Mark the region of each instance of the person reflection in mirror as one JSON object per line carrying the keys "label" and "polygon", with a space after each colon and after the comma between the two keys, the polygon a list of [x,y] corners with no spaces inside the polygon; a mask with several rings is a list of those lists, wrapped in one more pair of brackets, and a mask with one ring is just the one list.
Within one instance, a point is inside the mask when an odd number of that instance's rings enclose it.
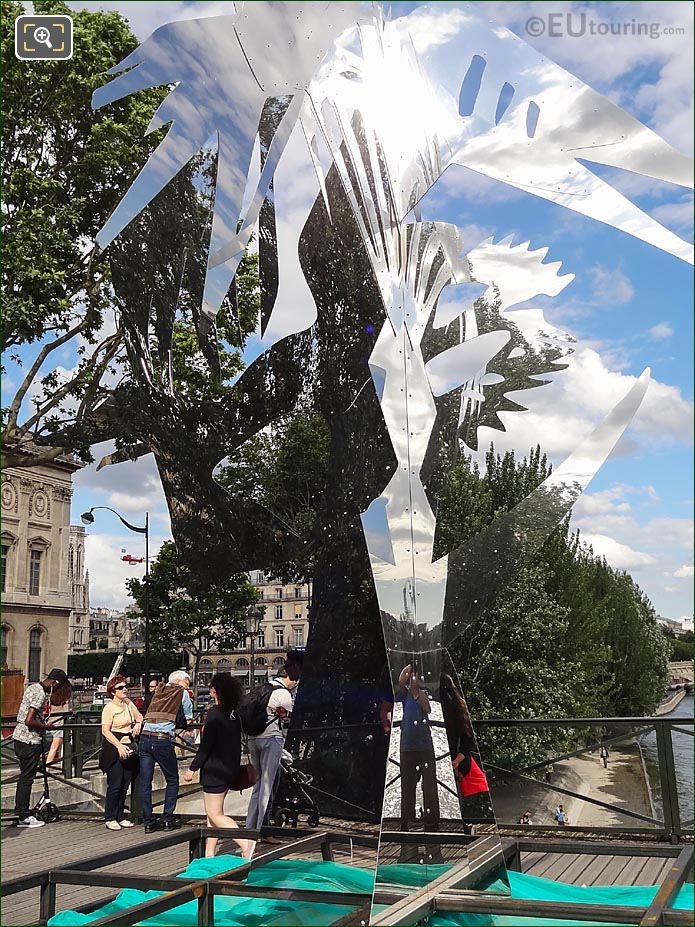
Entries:
{"label": "person reflection in mirror", "polygon": [[[421,688],[419,667],[415,664],[408,664],[401,671],[398,682],[399,694],[403,704],[400,744],[401,800],[401,831],[409,831],[411,823],[416,821],[416,783],[421,780],[424,809],[422,819],[426,831],[438,830],[440,813],[436,774],[436,763],[432,738],[428,717],[432,710],[427,692]],[[409,849],[418,852],[415,845],[403,844],[401,850],[401,862],[412,861],[413,856]]]}
{"label": "person reflection in mirror", "polygon": [[452,763],[458,783],[460,794],[464,797],[489,792],[488,784],[484,773],[473,757],[473,753],[476,749],[476,743],[470,716],[465,699],[449,674],[442,674],[440,678],[440,698]]}

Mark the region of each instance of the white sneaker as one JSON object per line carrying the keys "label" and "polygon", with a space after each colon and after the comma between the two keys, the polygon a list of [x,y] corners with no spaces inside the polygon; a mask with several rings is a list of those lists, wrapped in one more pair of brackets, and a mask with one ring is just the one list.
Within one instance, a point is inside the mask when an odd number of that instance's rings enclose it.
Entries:
{"label": "white sneaker", "polygon": [[30,815],[25,818],[19,819],[16,825],[21,828],[36,828],[45,826],[45,822],[38,820],[35,816]]}
{"label": "white sneaker", "polygon": [[126,819],[124,819],[119,822],[118,823],[121,828],[129,828],[135,826],[133,823]]}
{"label": "white sneaker", "polygon": [[109,821],[105,823],[106,828],[115,831],[120,830],[121,826],[118,822],[114,821]]}

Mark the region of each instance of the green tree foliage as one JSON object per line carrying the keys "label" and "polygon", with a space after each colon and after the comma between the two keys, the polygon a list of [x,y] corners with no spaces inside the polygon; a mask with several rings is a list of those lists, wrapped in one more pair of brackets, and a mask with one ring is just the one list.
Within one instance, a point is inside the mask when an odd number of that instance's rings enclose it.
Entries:
{"label": "green tree foliage", "polygon": [[[138,45],[126,21],[116,12],[75,10],[59,0],[34,0],[36,14],[71,14],[74,25],[74,56],[68,61],[17,61],[14,52],[14,20],[26,9],[18,2],[2,2],[2,32],[4,69],[3,134],[4,257],[3,266],[4,320],[2,343],[3,363],[11,367],[11,399],[3,411],[3,438],[6,465],[32,466],[40,459],[52,459],[71,447],[24,448],[33,439],[47,438],[60,423],[80,422],[104,399],[105,382],[122,345],[121,331],[113,319],[114,302],[107,256],[96,249],[95,236],[162,135],[160,131],[144,136],[153,111],[164,96],[163,90],[145,91],[95,112],[91,107],[92,92],[106,80],[106,72]],[[90,459],[87,445],[76,449],[84,459]]]}
{"label": "green tree foliage", "polygon": [[677,635],[670,629],[661,629],[668,646],[670,655],[669,660],[675,662],[692,661],[695,656],[693,642],[693,631],[688,631]]}
{"label": "green tree foliage", "polygon": [[[571,717],[636,715],[649,714],[662,698],[666,683],[668,651],[651,603],[627,573],[615,570],[581,543],[565,522],[556,530],[530,564],[521,569],[509,587],[488,608],[480,625],[484,633],[461,636],[451,649],[473,717]],[[462,457],[453,469],[451,484],[439,504],[440,549],[457,547],[501,513],[508,511],[545,479],[551,470],[539,447],[520,462],[511,452],[500,457],[491,447],[483,475],[469,458]],[[518,765],[521,759],[542,759],[547,749],[560,747],[570,734],[527,730],[522,735],[497,732],[482,735],[484,755]]]}
{"label": "green tree foliage", "polygon": [[289,582],[308,582],[312,579],[316,551],[311,541],[316,523],[317,511],[326,486],[327,463],[330,444],[330,433],[322,415],[309,411],[300,411],[292,416],[275,422],[266,430],[249,439],[234,456],[234,461],[219,469],[217,480],[234,494],[251,498],[274,513],[292,532],[303,540],[302,548],[307,553],[291,562],[281,561],[265,564],[265,568]]}
{"label": "green tree foliage", "polygon": [[[149,634],[154,666],[159,657],[187,651],[193,656],[193,676],[197,679],[198,666],[207,641],[212,649],[224,651],[232,649],[245,639],[244,615],[246,608],[257,600],[258,594],[245,575],[236,575],[222,579],[217,583],[200,588],[195,582],[195,565],[181,564],[173,542],[167,541],[162,546],[150,570],[149,595]],[[127,583],[128,590],[143,614],[145,609],[145,582],[132,577]]]}
{"label": "green tree foliage", "polygon": [[[100,680],[108,678],[113,668],[116,658],[114,653],[92,652],[80,654],[69,654],[67,671],[71,679],[81,679]],[[151,662],[150,672],[164,676],[181,667],[181,655],[179,651],[169,654],[157,652]],[[127,677],[139,677],[145,672],[144,655],[140,652],[126,654],[120,672]]]}

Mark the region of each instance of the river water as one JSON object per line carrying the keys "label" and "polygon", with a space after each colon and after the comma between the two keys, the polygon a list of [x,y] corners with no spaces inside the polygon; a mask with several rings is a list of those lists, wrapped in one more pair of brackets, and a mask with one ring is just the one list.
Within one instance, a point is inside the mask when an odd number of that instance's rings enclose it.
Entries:
{"label": "river water", "polygon": [[[681,822],[693,820],[694,766],[694,737],[674,730],[672,735],[679,800]],[[658,774],[658,760],[655,734],[651,732],[640,739],[649,775],[657,817],[662,815],[661,793]],[[692,695],[687,695],[666,718],[693,717],[694,700]],[[690,726],[684,729],[692,731],[694,727]]]}

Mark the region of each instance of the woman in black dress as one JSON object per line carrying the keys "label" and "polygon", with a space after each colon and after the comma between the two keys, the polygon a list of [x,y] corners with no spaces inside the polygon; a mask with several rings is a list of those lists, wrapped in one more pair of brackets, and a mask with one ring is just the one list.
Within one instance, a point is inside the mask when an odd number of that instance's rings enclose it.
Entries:
{"label": "woman in black dress", "polygon": [[[236,712],[243,693],[242,685],[238,679],[227,674],[219,673],[212,677],[209,693],[215,704],[207,712],[200,745],[188,771],[184,775],[185,782],[192,782],[194,771],[201,770],[200,779],[204,795],[204,804],[208,827],[225,828],[237,828],[236,822],[224,813],[225,798],[239,769],[241,757],[241,726]],[[206,842],[206,857],[214,856],[218,838],[208,838]],[[243,854],[247,848],[247,840],[235,840]]]}

